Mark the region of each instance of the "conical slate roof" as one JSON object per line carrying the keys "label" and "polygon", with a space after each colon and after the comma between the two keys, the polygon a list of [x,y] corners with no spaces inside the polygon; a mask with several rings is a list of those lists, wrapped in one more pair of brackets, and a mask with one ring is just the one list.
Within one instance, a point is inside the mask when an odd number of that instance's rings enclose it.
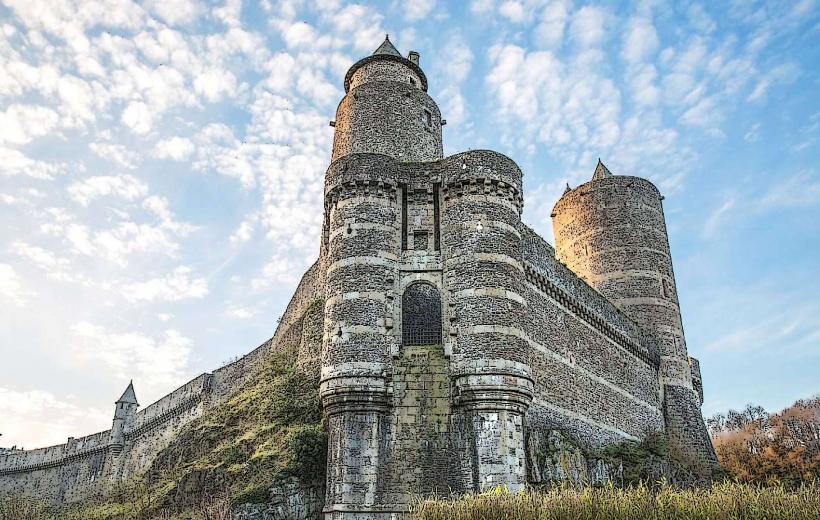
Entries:
{"label": "conical slate roof", "polygon": [[135,394],[133,386],[133,382],[131,381],[126,389],[120,398],[115,403],[129,403],[138,404]]}
{"label": "conical slate roof", "polygon": [[592,177],[592,180],[597,180],[613,176],[611,172],[602,162],[599,157],[596,168]]}
{"label": "conical slate roof", "polygon": [[386,35],[384,41],[373,53],[373,55],[386,54],[402,57],[398,50],[392,44],[389,39],[389,35]]}

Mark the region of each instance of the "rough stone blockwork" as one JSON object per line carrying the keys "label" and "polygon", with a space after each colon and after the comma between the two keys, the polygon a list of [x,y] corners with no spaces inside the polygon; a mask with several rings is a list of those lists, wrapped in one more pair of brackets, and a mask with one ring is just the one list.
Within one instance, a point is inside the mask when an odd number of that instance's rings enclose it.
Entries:
{"label": "rough stone blockwork", "polygon": [[[704,396],[699,364],[687,356],[660,193],[648,180],[613,175],[600,162],[591,181],[565,193],[554,208],[555,250],[522,222],[522,172],[510,158],[482,149],[443,158],[441,112],[427,92],[427,80],[415,52],[404,58],[387,39],[373,54],[354,64],[345,78],[345,95],[337,109],[332,159],[325,176],[324,217],[319,260],[305,275],[272,340],[239,361],[198,378],[137,413],[128,391],[118,403],[112,430],[43,450],[0,454],[0,489],[52,494],[54,500],[73,500],[101,487],[96,483],[137,473],[189,421],[244,382],[263,353],[285,341],[309,304],[319,297],[324,301],[322,334],[300,339],[300,361],[317,374],[329,437],[326,493],[323,512],[326,519],[393,519],[405,512],[414,496],[478,491],[502,485],[512,490],[549,482],[597,483],[614,477],[618,470],[591,456],[612,445],[664,432],[698,465],[713,466],[716,460],[698,408]],[[241,518],[310,517],[318,506],[311,492],[296,482],[265,507],[241,507]]]}

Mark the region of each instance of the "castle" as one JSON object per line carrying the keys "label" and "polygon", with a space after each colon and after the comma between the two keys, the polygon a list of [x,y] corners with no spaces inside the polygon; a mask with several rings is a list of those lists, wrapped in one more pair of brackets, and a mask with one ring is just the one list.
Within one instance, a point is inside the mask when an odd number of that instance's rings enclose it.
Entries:
{"label": "castle", "polygon": [[[324,514],[326,519],[390,519],[406,511],[412,496],[481,490],[502,485],[513,491],[554,477],[544,454],[551,432],[558,432],[590,452],[660,431],[695,464],[716,465],[716,458],[700,412],[703,395],[698,362],[687,354],[660,192],[651,182],[638,177],[614,175],[599,161],[590,181],[565,192],[553,209],[555,249],[522,222],[522,172],[510,158],[488,150],[473,150],[443,158],[441,112],[427,92],[427,80],[415,51],[404,58],[387,38],[373,54],[355,63],[344,77],[345,94],[336,112],[332,159],[325,176],[324,222],[318,261],[306,272],[273,338],[241,360],[199,377],[141,411],[131,384],[117,403],[111,430],[40,450],[0,450],[0,491],[20,491],[52,496],[58,501],[77,500],[105,482],[135,474],[194,417],[225,397],[246,379],[261,356],[285,340],[298,342],[300,356],[315,363],[329,440]],[[315,325],[322,342],[308,340],[306,310],[317,299],[324,302],[323,321]]]}

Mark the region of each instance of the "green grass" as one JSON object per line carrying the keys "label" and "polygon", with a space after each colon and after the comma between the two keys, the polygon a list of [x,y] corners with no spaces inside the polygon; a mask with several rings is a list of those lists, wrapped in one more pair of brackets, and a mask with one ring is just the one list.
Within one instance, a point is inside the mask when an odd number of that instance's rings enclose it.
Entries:
{"label": "green grass", "polygon": [[608,487],[583,489],[559,488],[513,494],[500,489],[450,500],[428,500],[414,504],[411,515],[412,520],[648,520],[706,520],[718,519],[815,520],[820,518],[820,487],[816,484],[807,484],[792,490],[781,487],[760,487],[744,484],[724,482],[705,488],[680,489],[664,485],[654,490],[642,485],[625,488]]}

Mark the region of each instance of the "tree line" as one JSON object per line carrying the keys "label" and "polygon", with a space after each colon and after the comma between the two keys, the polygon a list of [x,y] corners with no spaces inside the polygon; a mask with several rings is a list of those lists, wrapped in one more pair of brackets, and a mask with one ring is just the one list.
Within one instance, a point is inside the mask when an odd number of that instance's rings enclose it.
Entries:
{"label": "tree line", "polygon": [[807,399],[802,399],[778,413],[770,414],[763,407],[749,404],[741,411],[729,410],[726,414],[718,413],[706,420],[720,464],[730,475],[740,481],[749,483],[797,485],[803,482],[820,482],[820,395]]}

